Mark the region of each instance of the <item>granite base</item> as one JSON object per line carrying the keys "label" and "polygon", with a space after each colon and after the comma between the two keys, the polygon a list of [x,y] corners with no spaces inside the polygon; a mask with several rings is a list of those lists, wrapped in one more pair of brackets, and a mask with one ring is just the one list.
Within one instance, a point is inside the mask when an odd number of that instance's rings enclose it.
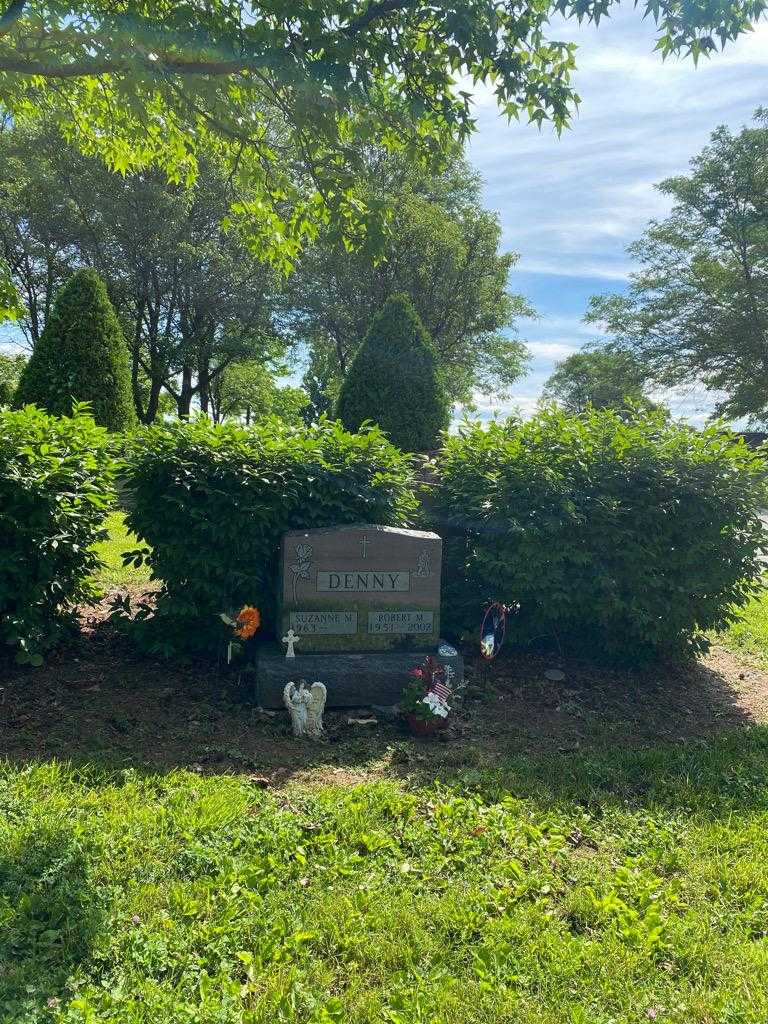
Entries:
{"label": "granite base", "polygon": [[457,686],[464,678],[463,658],[457,653],[453,656],[441,656],[437,652],[305,653],[287,660],[284,648],[267,644],[259,650],[256,667],[255,697],[258,705],[265,708],[283,707],[282,694],[287,681],[323,682],[327,688],[327,708],[396,704],[409,681],[408,672],[420,664],[429,653],[442,664],[453,668],[452,686]]}

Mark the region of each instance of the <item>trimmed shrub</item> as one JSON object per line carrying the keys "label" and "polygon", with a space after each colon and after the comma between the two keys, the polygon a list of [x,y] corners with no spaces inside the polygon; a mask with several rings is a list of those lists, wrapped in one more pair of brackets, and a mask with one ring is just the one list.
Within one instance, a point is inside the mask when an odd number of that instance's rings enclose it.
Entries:
{"label": "trimmed shrub", "polygon": [[164,654],[217,649],[229,634],[218,617],[248,604],[260,608],[264,624],[261,636],[274,629],[280,537],[286,530],[362,522],[387,525],[407,525],[416,513],[410,461],[374,428],[358,435],[346,434],[338,423],[322,422],[315,428],[293,427],[274,419],[249,430],[233,424],[214,426],[204,419],[152,427],[131,437],[127,449],[128,526],[153,549],[133,553],[135,564],[147,561],[154,577],[163,581],[155,616],[148,621],[144,640],[149,649]]}
{"label": "trimmed shrub", "polygon": [[450,404],[441,381],[431,340],[408,295],[393,295],[374,319],[362,345],[356,354],[341,388],[335,413],[347,430],[356,431],[368,420],[379,426],[394,444],[404,451],[425,452],[438,447],[440,432],[448,427],[450,413]]}
{"label": "trimmed shrub", "polygon": [[0,640],[15,648],[18,662],[41,665],[44,652],[56,642],[73,602],[85,600],[95,595],[89,576],[100,562],[91,546],[105,535],[101,525],[113,494],[114,463],[107,447],[108,434],[95,424],[85,407],[76,406],[72,418],[54,418],[33,407],[15,412],[0,412]]}
{"label": "trimmed shrub", "polygon": [[573,651],[627,662],[697,653],[708,647],[704,631],[722,628],[733,618],[732,606],[742,604],[758,586],[762,569],[757,553],[764,536],[758,513],[766,500],[764,461],[741,441],[715,427],[700,432],[665,420],[664,413],[640,414],[627,423],[615,412],[591,410],[578,418],[551,408],[528,422],[469,426],[447,441],[439,461],[440,481],[435,498],[438,521],[450,534],[446,548],[445,618],[457,629],[478,627],[485,599],[520,603],[520,613],[510,620],[511,635],[523,643],[548,636]]}
{"label": "trimmed shrub", "polygon": [[16,409],[32,403],[55,415],[69,415],[73,402],[89,402],[97,423],[113,431],[125,430],[135,422],[127,349],[121,328],[103,282],[95,271],[87,269],[76,272],[59,292],[44,330],[22,375],[14,402]]}

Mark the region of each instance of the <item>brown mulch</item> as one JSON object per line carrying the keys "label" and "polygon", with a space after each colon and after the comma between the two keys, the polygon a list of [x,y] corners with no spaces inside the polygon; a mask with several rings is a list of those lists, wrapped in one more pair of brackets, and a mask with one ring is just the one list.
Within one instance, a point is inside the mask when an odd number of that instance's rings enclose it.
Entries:
{"label": "brown mulch", "polygon": [[[505,755],[556,753],[685,742],[768,721],[768,672],[742,662],[724,648],[715,648],[701,661],[682,667],[657,667],[639,672],[608,670],[590,664],[511,650],[493,664],[467,661],[468,689],[461,711],[448,736],[424,741],[412,740],[399,721],[380,718],[376,726],[349,724],[350,712],[327,712],[328,739],[319,745],[293,739],[284,713],[263,714],[253,705],[250,679],[208,663],[165,662],[144,657],[106,619],[107,601],[84,612],[81,633],[51,656],[42,669],[31,670],[0,661],[0,756],[20,762],[58,759],[113,768],[131,767],[151,771],[185,768],[203,772],[234,772],[252,775],[255,785],[276,785],[295,777],[313,781],[354,782],[407,769],[438,774],[466,766],[492,764]],[[552,683],[544,675],[548,668],[562,668],[566,680]]]}

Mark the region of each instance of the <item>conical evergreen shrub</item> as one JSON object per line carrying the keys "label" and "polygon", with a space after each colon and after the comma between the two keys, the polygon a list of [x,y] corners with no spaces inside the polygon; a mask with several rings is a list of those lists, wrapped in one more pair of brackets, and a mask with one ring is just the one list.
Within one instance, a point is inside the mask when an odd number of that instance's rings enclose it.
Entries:
{"label": "conical evergreen shrub", "polygon": [[90,402],[95,422],[114,431],[124,430],[135,422],[127,349],[121,328],[104,283],[95,271],[86,269],[75,273],[59,292],[44,330],[22,375],[14,401],[15,408],[32,403],[55,415],[70,415],[73,402]]}
{"label": "conical evergreen shrub", "polygon": [[346,429],[355,433],[366,419],[376,423],[401,450],[412,452],[424,452],[438,447],[440,431],[448,427],[451,406],[441,381],[431,340],[408,295],[392,295],[372,322],[368,332],[350,367],[342,385],[335,413]]}

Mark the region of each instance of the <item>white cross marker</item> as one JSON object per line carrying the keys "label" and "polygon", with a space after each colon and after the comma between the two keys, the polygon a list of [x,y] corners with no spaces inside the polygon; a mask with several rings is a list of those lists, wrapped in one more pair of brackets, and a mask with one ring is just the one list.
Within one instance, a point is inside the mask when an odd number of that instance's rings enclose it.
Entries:
{"label": "white cross marker", "polygon": [[295,633],[292,628],[289,630],[287,635],[282,638],[282,642],[288,645],[287,646],[286,659],[291,658],[295,658],[294,646],[300,641],[301,637]]}
{"label": "white cross marker", "polygon": [[364,535],[361,540],[362,553],[362,557],[364,560],[367,556],[367,548],[370,542],[369,543],[368,537]]}

